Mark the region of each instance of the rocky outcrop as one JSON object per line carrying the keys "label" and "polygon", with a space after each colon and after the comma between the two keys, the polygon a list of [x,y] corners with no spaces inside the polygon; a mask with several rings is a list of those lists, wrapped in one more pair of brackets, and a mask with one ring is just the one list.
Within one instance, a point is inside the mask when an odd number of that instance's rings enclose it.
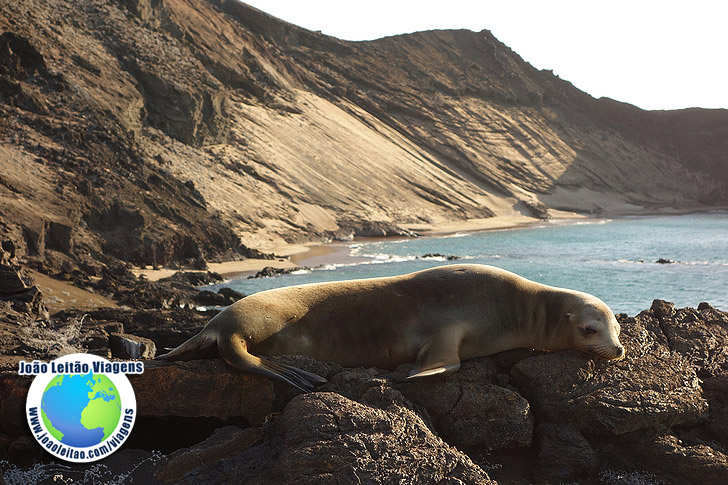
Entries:
{"label": "rocky outcrop", "polygon": [[0,301],[5,301],[10,302],[14,310],[23,313],[32,313],[34,314],[43,313],[42,295],[38,287],[33,284],[33,280],[24,272],[20,266],[6,265],[0,266]]}
{"label": "rocky outcrop", "polygon": [[262,436],[262,428],[254,427],[242,429],[235,426],[226,426],[215,430],[209,438],[189,448],[178,450],[166,457],[157,467],[154,472],[154,477],[163,482],[177,482],[190,472],[203,466],[207,468],[217,467],[219,463],[234,457],[259,442]]}
{"label": "rocky outcrop", "polygon": [[351,240],[355,237],[413,237],[417,235],[415,232],[399,227],[391,223],[375,221],[362,221],[342,220],[338,222],[339,229],[331,233],[333,239],[345,241]]}
{"label": "rocky outcrop", "polygon": [[728,480],[728,458],[724,445],[714,442],[710,444],[688,438],[680,438],[671,433],[657,432],[643,432],[630,434],[615,440],[611,448],[606,451],[611,461],[621,469],[636,469],[647,470],[663,482],[672,484],[691,483],[722,483]]}
{"label": "rocky outcrop", "polygon": [[187,474],[180,483],[202,483],[210,472],[226,481],[246,481],[250,483],[290,483],[295,482],[318,483],[325,481],[343,483],[360,481],[378,483],[396,481],[405,481],[417,483],[493,483],[486,473],[461,452],[449,446],[429,430],[420,417],[412,411],[399,393],[391,388],[372,387],[362,397],[362,404],[335,393],[315,393],[298,396],[291,401],[269,429],[262,445],[244,451],[207,469],[198,469]]}
{"label": "rocky outcrop", "polygon": [[0,246],[0,305],[6,304],[15,316],[16,321],[23,314],[33,317],[48,318],[48,313],[42,301],[42,293],[25,269],[18,265],[15,253],[15,245],[9,240],[3,240]]}
{"label": "rocky outcrop", "polygon": [[46,265],[37,265],[38,270],[49,273],[57,279],[71,281],[77,286],[87,288],[112,298],[127,306],[137,309],[171,309],[201,305],[224,306],[231,304],[245,295],[228,288],[221,288],[216,292],[198,289],[197,287],[220,282],[224,279],[219,274],[206,271],[180,271],[167,278],[152,282],[143,277],[136,277],[126,264],[113,263],[85,272],[80,270],[64,271],[54,271]]}
{"label": "rocky outcrop", "polygon": [[540,425],[537,430],[538,452],[535,462],[534,479],[535,483],[559,483],[588,480],[596,475],[599,469],[599,457],[585,437],[578,430],[567,424],[556,424],[547,422]]}
{"label": "rocky outcrop", "polygon": [[[623,329],[622,340],[628,350],[626,360],[615,363],[597,362],[575,352],[498,356],[466,362],[455,375],[412,382],[402,380],[410,370],[407,365],[393,372],[325,367],[306,359],[287,358],[286,362],[327,376],[330,382],[309,395],[277,402],[284,410],[273,426],[264,430],[262,441],[220,464],[192,472],[184,479],[194,481],[211,469],[231,479],[255,476],[254,480],[317,480],[323,476],[347,479],[353,468],[358,476],[381,480],[384,467],[391,479],[401,468],[383,458],[401,446],[378,441],[406,430],[407,440],[423,434],[409,429],[402,412],[412,413],[446,442],[469,454],[471,460],[492,478],[510,480],[512,472],[498,467],[493,457],[505,460],[525,449],[534,450],[526,479],[544,483],[597,480],[628,469],[651,475],[669,483],[723,480],[726,443],[719,437],[728,398],[723,385],[728,370],[721,351],[728,342],[728,315],[703,304],[700,310],[674,308],[668,303],[656,301],[651,309],[634,317],[618,316]],[[410,475],[435,480],[443,471],[410,466]],[[363,421],[379,432],[365,434],[376,441],[361,443],[358,438]],[[332,435],[324,431],[335,415],[337,424]],[[379,466],[373,470],[367,463],[376,455]],[[384,424],[397,415],[398,428]],[[357,455],[356,449],[368,450],[366,460]],[[411,454],[421,446],[410,443],[407,447]],[[484,475],[474,474],[468,480],[485,480]],[[470,464],[459,468],[473,474]],[[691,346],[678,344],[690,340]],[[338,450],[347,450],[343,458]]]}
{"label": "rocky outcrop", "polygon": [[303,270],[308,268],[299,267],[291,268],[278,268],[270,266],[267,266],[262,269],[254,274],[247,277],[249,279],[265,278],[272,277],[280,275],[289,274],[295,271]]}
{"label": "rocky outcrop", "polygon": [[[340,481],[444,481],[472,483],[512,483],[609,482],[629,475],[666,483],[723,483],[728,473],[728,364],[724,350],[728,345],[728,315],[704,303],[697,309],[675,309],[673,305],[656,299],[651,308],[633,317],[618,315],[627,354],[622,362],[601,362],[575,352],[540,353],[513,351],[465,362],[458,372],[449,376],[406,381],[411,363],[393,370],[353,369],[294,355],[270,358],[325,376],[329,382],[306,394],[277,382],[235,371],[218,359],[170,363],[146,362],[145,374],[130,377],[137,396],[140,431],[145,437],[129,443],[149,449],[138,456],[154,461],[153,474],[160,482],[201,483],[242,480],[250,483]],[[0,374],[0,392],[5,396],[0,405],[0,451],[19,457],[35,451],[21,422],[29,379],[8,371]],[[139,313],[126,316],[123,332],[145,319],[151,324],[155,319]],[[178,342],[198,328],[190,324],[189,333],[158,334],[161,341]],[[104,310],[86,317],[99,333]],[[157,326],[177,324],[185,317],[181,313],[170,321],[156,315]],[[154,458],[152,450],[169,450],[163,459]]]}
{"label": "rocky outcrop", "polygon": [[114,332],[109,334],[108,340],[111,353],[114,358],[125,360],[134,359],[151,359],[155,357],[156,353],[156,347],[153,341],[146,338],[124,333]]}
{"label": "rocky outcrop", "polygon": [[484,450],[507,449],[531,446],[533,433],[534,419],[528,402],[516,390],[494,384],[498,370],[492,360],[487,358],[463,363],[460,371],[446,380],[438,381],[405,382],[398,385],[402,393],[412,402],[426,409],[435,427],[447,442],[463,450]]}
{"label": "rocky outcrop", "polygon": [[143,417],[212,417],[224,419],[234,417],[242,417],[252,424],[260,425],[271,411],[273,400],[273,392],[271,383],[247,374],[237,373],[231,374],[221,360],[182,363],[174,366],[151,362],[147,363],[143,374],[130,376],[130,380],[135,390],[139,415]]}

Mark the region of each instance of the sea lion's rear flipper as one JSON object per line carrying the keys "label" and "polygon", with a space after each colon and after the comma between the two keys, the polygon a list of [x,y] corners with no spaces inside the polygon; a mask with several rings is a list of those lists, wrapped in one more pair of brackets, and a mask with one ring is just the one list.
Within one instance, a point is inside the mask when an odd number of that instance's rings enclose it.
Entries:
{"label": "sea lion's rear flipper", "polygon": [[461,332],[451,330],[450,331],[441,333],[436,335],[431,339],[419,350],[416,363],[416,367],[411,371],[407,379],[411,379],[440,374],[448,374],[457,371],[460,366],[460,362],[459,351],[462,340],[462,336]]}
{"label": "sea lion's rear flipper", "polygon": [[249,353],[245,341],[236,336],[219,340],[219,351],[222,358],[229,364],[244,371],[261,375],[287,383],[305,392],[309,392],[313,389],[315,384],[321,384],[327,382],[325,378],[298,368],[284,364],[273,362],[266,359],[257,357]]}
{"label": "sea lion's rear flipper", "polygon": [[211,350],[217,341],[215,335],[203,329],[200,333],[192,337],[179,346],[164,354],[156,356],[155,359],[160,360],[168,360],[172,361],[179,360],[192,360],[204,356],[207,351]]}

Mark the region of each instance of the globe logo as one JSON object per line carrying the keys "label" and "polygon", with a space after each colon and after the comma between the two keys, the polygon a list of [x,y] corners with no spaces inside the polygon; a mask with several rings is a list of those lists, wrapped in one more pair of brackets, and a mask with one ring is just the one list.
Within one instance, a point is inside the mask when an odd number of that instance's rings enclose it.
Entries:
{"label": "globe logo", "polygon": [[42,418],[50,434],[63,444],[76,447],[87,447],[97,445],[107,438],[117,427],[121,414],[121,403],[118,391],[112,381],[106,375],[75,375],[61,374],[53,378],[44,391],[41,403]]}
{"label": "globe logo", "polygon": [[130,435],[136,418],[136,401],[133,389],[126,374],[143,374],[144,367],[141,361],[112,362],[98,356],[87,354],[70,354],[49,362],[19,362],[19,375],[35,376],[29,390],[26,405],[26,414],[31,433],[41,446],[53,455],[67,461],[79,463],[97,461],[118,450]]}

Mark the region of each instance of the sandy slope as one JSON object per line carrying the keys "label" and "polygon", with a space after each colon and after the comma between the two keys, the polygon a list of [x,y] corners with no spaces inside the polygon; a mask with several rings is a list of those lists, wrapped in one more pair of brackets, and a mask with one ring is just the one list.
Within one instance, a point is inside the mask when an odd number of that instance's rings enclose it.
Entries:
{"label": "sandy slope", "polygon": [[29,271],[35,283],[39,287],[42,292],[44,297],[43,301],[51,314],[61,310],[70,308],[82,310],[87,310],[102,307],[118,307],[117,303],[111,299],[88,290],[79,288],[67,282],[56,279],[35,271]]}
{"label": "sandy slope", "polygon": [[0,152],[4,169],[0,176],[0,236],[11,238],[26,255],[57,265],[103,260],[108,255],[141,265],[188,265],[200,259],[216,262],[242,258],[252,248],[274,253],[281,246],[384,233],[401,235],[406,229],[448,231],[515,224],[562,211],[591,215],[705,207],[725,202],[728,113],[720,110],[650,113],[610,100],[596,100],[549,72],[536,70],[486,31],[432,31],[354,43],[306,31],[232,0],[136,0],[131,2],[26,0],[0,3]]}

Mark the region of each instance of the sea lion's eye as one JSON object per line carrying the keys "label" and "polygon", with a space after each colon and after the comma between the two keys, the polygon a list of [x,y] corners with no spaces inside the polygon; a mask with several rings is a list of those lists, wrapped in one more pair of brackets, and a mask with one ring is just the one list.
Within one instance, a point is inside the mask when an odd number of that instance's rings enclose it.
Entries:
{"label": "sea lion's eye", "polygon": [[597,333],[597,330],[593,328],[589,327],[578,327],[582,335],[586,337]]}

